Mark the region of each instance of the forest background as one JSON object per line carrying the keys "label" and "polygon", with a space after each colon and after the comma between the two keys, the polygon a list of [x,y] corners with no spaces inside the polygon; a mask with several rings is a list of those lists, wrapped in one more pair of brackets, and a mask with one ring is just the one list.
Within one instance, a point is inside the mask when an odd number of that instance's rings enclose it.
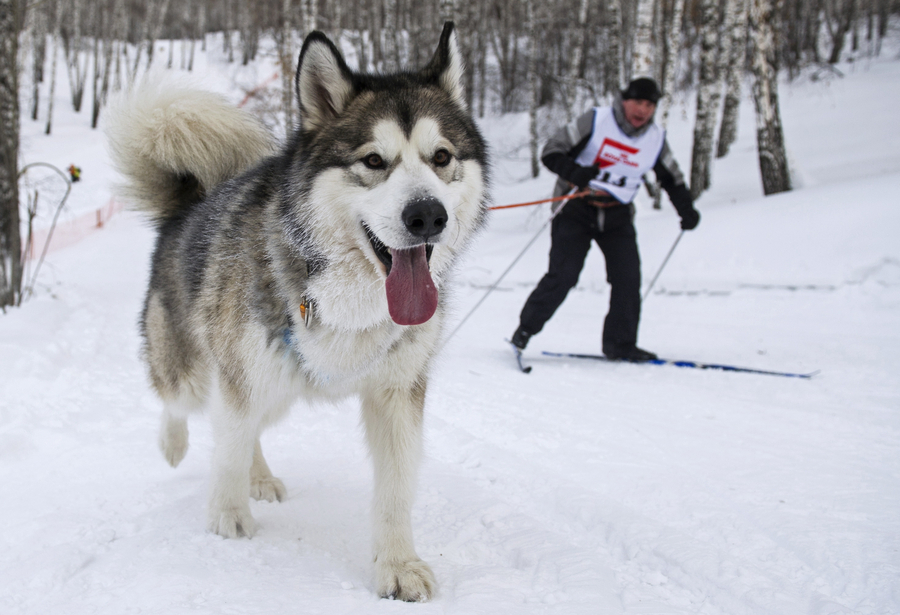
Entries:
{"label": "forest background", "polygon": [[[18,136],[21,115],[45,123],[47,135],[53,130],[56,63],[64,61],[74,110],[90,103],[90,122],[94,128],[111,93],[127,87],[155,64],[190,73],[196,52],[205,50],[214,32],[231,62],[254,62],[266,37],[273,39],[281,70],[277,99],[271,97],[272,88],[247,94],[269,97],[253,107],[276,132],[283,133],[298,120],[292,82],[296,57],[305,34],[320,28],[340,44],[360,70],[389,71],[421,66],[428,58],[444,21],[456,22],[466,63],[467,95],[474,116],[529,111],[532,177],[539,173],[538,150],[550,129],[593,105],[608,103],[633,76],[656,78],[664,93],[656,118],[665,127],[675,94],[696,91],[696,119],[690,168],[690,186],[696,199],[712,184],[712,158],[726,156],[735,136],[742,83],[749,75],[755,107],[759,166],[765,195],[791,190],[791,175],[778,106],[778,73],[817,80],[840,75],[835,66],[842,57],[879,56],[891,15],[900,10],[895,0],[493,0],[486,2],[387,0],[265,0],[252,2],[237,0],[0,0],[0,291],[0,306],[20,304],[22,297],[22,217],[19,191]],[[156,40],[169,39],[166,57],[156,58]],[[659,206],[658,191],[650,177],[647,183]]]}

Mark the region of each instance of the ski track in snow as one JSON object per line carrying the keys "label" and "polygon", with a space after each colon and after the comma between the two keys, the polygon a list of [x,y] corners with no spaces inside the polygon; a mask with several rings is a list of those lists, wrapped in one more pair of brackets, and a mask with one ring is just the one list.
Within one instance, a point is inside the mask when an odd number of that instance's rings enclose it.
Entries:
{"label": "ski track in snow", "polygon": [[[698,203],[704,219],[682,242],[644,306],[640,343],[662,356],[822,374],[811,380],[546,358],[541,349],[597,353],[608,292],[602,258],[592,249],[578,287],[524,354],[534,372],[520,374],[507,344],[524,300],[544,270],[549,241],[547,232],[444,349],[428,392],[425,457],[413,519],[417,548],[436,573],[441,591],[432,604],[408,605],[375,597],[370,550],[371,469],[359,424],[357,401],[297,407],[283,423],[262,437],[269,464],[289,489],[287,502],[250,504],[261,529],[252,540],[225,540],[204,531],[212,435],[203,419],[191,421],[191,451],[176,471],[167,466],[155,446],[160,405],[151,392],[139,361],[138,323],[153,237],[146,223],[126,212],[77,245],[50,254],[34,298],[0,318],[0,479],[5,488],[0,504],[0,613],[59,613],[317,613],[589,614],[895,614],[900,612],[900,387],[900,210],[896,205],[900,174],[900,120],[893,109],[900,82],[900,62],[875,61],[827,84],[785,84],[782,101],[786,136],[802,189],[762,199],[755,158],[752,104],[742,106],[740,136],[729,157],[714,164],[712,190]],[[497,211],[451,287],[457,319],[463,317],[542,225],[547,209]],[[84,155],[83,182],[76,185],[71,214],[107,202],[113,178],[99,134],[85,130],[85,118],[66,113],[63,92],[52,142],[29,122],[23,123],[25,159],[59,156],[58,167]],[[516,115],[482,121],[497,158],[495,202],[502,205],[550,192],[553,176],[529,180],[521,146],[528,134],[526,116]],[[637,223],[646,281],[650,279],[679,231],[669,204],[658,213],[640,201]],[[673,113],[668,137],[683,168],[688,166],[692,122]],[[846,111],[868,100],[865,119]]]}

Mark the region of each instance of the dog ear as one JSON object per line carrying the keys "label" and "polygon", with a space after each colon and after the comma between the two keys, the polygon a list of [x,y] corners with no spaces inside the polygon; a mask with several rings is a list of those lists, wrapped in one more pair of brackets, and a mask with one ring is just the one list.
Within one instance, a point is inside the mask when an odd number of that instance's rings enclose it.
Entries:
{"label": "dog ear", "polygon": [[295,84],[300,110],[301,125],[304,130],[315,130],[340,115],[354,95],[353,76],[338,49],[322,32],[315,31],[308,35],[301,50],[295,80]]}
{"label": "dog ear", "polygon": [[422,73],[426,80],[435,80],[463,109],[467,108],[464,89],[462,84],[464,69],[462,56],[459,47],[458,40],[453,22],[448,21],[444,25],[439,44],[434,56],[428,65],[423,69]]}

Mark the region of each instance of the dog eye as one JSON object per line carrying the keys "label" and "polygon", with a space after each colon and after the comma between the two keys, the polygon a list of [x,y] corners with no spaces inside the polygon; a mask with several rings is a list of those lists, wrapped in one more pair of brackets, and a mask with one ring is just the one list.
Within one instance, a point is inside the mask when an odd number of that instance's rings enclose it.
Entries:
{"label": "dog eye", "polygon": [[377,155],[379,154],[372,153],[363,158],[362,163],[363,161],[364,165],[370,169],[380,169],[384,168],[384,162],[381,156]]}
{"label": "dog eye", "polygon": [[451,161],[452,155],[445,149],[440,149],[435,153],[433,157],[433,161],[436,166],[441,167],[446,166]]}

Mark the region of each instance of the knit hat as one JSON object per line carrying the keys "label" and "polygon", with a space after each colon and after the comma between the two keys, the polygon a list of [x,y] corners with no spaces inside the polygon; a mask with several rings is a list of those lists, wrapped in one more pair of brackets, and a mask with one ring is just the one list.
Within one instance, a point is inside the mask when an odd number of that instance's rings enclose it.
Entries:
{"label": "knit hat", "polygon": [[631,81],[627,87],[621,94],[623,100],[633,99],[646,100],[656,104],[662,96],[657,83],[652,79],[644,77]]}

